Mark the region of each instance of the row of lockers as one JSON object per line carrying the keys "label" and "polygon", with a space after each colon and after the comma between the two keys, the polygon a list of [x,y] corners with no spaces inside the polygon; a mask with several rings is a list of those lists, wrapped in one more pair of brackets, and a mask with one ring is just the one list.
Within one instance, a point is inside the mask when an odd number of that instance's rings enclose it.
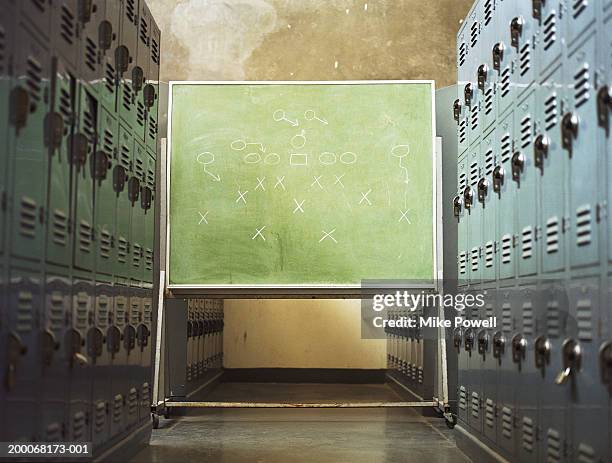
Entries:
{"label": "row of lockers", "polygon": [[[387,346],[387,369],[394,370],[401,374],[407,386],[414,391],[418,391],[418,385],[423,384],[424,380],[424,364],[423,366],[424,346],[423,337],[421,329],[417,327],[413,328],[403,327],[385,327]],[[392,310],[389,314],[389,320],[398,320],[404,317],[409,318],[419,318],[414,313],[406,310]]]}
{"label": "row of lockers", "polygon": [[188,382],[204,377],[207,371],[221,368],[223,364],[223,342],[224,312],[223,299],[189,299],[187,309],[187,349],[186,378]]}

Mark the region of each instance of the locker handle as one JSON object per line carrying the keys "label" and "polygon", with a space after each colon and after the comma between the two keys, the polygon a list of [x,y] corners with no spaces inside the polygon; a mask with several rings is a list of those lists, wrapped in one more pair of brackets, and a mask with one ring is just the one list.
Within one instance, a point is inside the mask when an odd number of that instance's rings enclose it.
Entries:
{"label": "locker handle", "polygon": [[543,368],[549,364],[550,360],[551,348],[551,344],[549,340],[544,336],[539,336],[535,341],[534,348],[535,358],[535,362],[536,368]]}
{"label": "locker handle", "polygon": [[103,151],[97,151],[91,159],[91,166],[90,164],[92,178],[96,180],[99,184],[106,179],[109,168],[110,170],[111,164],[108,155]]}
{"label": "locker handle", "polygon": [[474,333],[473,329],[470,328],[465,331],[464,340],[464,347],[465,351],[470,352],[472,351],[474,344]]}
{"label": "locker handle", "polygon": [[541,19],[542,7],[545,2],[545,0],[532,0],[532,14],[533,18],[538,20],[539,21]]}
{"label": "locker handle", "polygon": [[141,348],[141,352],[148,344],[148,340],[150,336],[150,331],[148,327],[144,324],[140,324],[137,329],[137,334],[136,334],[139,347]]}
{"label": "locker handle", "polygon": [[47,329],[41,333],[41,343],[42,357],[43,365],[50,366],[53,362],[54,352],[58,350],[60,346],[59,342],[57,342],[55,335],[51,330]]}
{"label": "locker handle", "polygon": [[138,201],[140,193],[140,183],[139,179],[135,177],[131,177],[128,181],[128,197],[133,206],[134,205],[136,201]]}
{"label": "locker handle", "polygon": [[461,104],[459,99],[457,99],[454,101],[453,108],[453,114],[454,120],[458,123],[460,118],[461,112]]}
{"label": "locker handle", "polygon": [[511,161],[512,173],[512,178],[515,182],[520,184],[520,177],[524,170],[525,160],[526,160],[525,155],[521,152],[516,152],[513,156]]}
{"label": "locker handle", "polygon": [[481,178],[478,182],[477,187],[478,197],[478,201],[484,204],[485,201],[488,194],[489,188],[489,181],[485,178]]}
{"label": "locker handle", "polygon": [[30,98],[28,93],[24,88],[17,86],[11,91],[10,100],[10,122],[15,128],[18,135],[20,131],[26,125],[30,108]]}
{"label": "locker handle", "polygon": [[602,344],[599,351],[599,358],[601,379],[604,384],[612,385],[612,341],[609,341]]}
{"label": "locker handle", "polygon": [[543,172],[544,166],[544,160],[548,155],[549,148],[550,144],[550,140],[548,136],[540,134],[536,138],[534,142],[534,165],[538,168]]}
{"label": "locker handle", "polygon": [[478,68],[477,73],[477,77],[478,87],[483,93],[485,90],[485,88],[488,74],[489,70],[488,66],[485,64],[481,64]]}
{"label": "locker handle", "polygon": [[520,43],[520,38],[523,31],[524,21],[523,17],[520,16],[513,18],[510,25],[511,45],[519,51]]}
{"label": "locker handle", "polygon": [[493,188],[494,192],[500,194],[501,190],[502,185],[503,186],[505,179],[505,171],[502,166],[496,166],[494,170],[492,175],[493,181]]}
{"label": "locker handle", "polygon": [[609,137],[609,133],[610,129],[609,125],[610,113],[612,110],[612,87],[605,85],[598,91],[597,103],[598,119],[598,125],[604,129],[606,133],[606,137]]}
{"label": "locker handle", "polygon": [[157,97],[155,87],[151,84],[146,84],[143,91],[143,96],[144,104],[147,109],[150,109],[154,104]]}
{"label": "locker handle", "polygon": [[141,208],[146,211],[150,209],[151,208],[152,200],[152,190],[148,187],[143,187],[141,190]]}
{"label": "locker handle", "polygon": [[578,137],[579,119],[577,115],[573,112],[569,112],[564,115],[561,123],[561,127],[562,147],[568,151],[570,158],[573,153],[573,140]]}
{"label": "locker handle", "polygon": [[113,39],[114,37],[112,25],[109,21],[105,20],[100,23],[98,30],[98,40],[100,49],[105,52],[111,48]]}
{"label": "locker handle", "polygon": [[502,42],[498,42],[493,46],[492,51],[492,55],[493,67],[499,74],[501,67],[501,63],[503,60],[505,48],[504,44]]}
{"label": "locker handle", "polygon": [[15,386],[17,369],[20,357],[27,354],[27,346],[24,345],[20,336],[14,332],[10,332],[8,339],[7,359],[8,361],[6,379],[6,386],[9,391]]}
{"label": "locker handle", "polygon": [[84,344],[84,341],[79,331],[73,328],[68,330],[65,336],[65,344],[67,351],[67,357],[69,360],[70,366],[72,367],[76,364],[84,366],[89,364],[89,360],[81,353],[81,349]]}
{"label": "locker handle", "polygon": [[124,191],[127,178],[127,173],[124,167],[120,165],[116,165],[113,170],[113,190],[118,194]]}
{"label": "locker handle", "polygon": [[120,349],[121,333],[118,327],[113,325],[108,328],[106,337],[108,342],[107,343],[107,349],[110,354],[114,357],[114,356]]}
{"label": "locker handle", "polygon": [[44,138],[45,146],[50,149],[50,153],[51,155],[55,154],[55,150],[59,149],[61,145],[63,134],[64,136],[64,122],[62,116],[58,113],[53,111],[46,114],[44,122]]}
{"label": "locker handle", "polygon": [[115,51],[115,62],[117,71],[120,76],[127,71],[129,66],[130,60],[130,55],[129,50],[126,46],[122,45],[117,47]]}
{"label": "locker handle", "polygon": [[465,105],[469,107],[471,106],[471,104],[473,96],[473,89],[471,83],[469,83],[465,85],[464,90],[464,97]]}
{"label": "locker handle", "polygon": [[563,369],[557,376],[555,380],[556,384],[563,385],[575,372],[580,370],[581,364],[582,353],[580,344],[574,339],[570,338],[565,340],[562,346],[562,351]]}
{"label": "locker handle", "polygon": [[473,203],[473,192],[472,190],[469,186],[465,188],[463,193],[464,203],[465,208],[469,210],[472,207]]}
{"label": "locker handle", "polygon": [[478,335],[478,353],[484,356],[488,350],[489,346],[489,335],[487,331],[488,330],[481,330]]}
{"label": "locker handle", "polygon": [[512,357],[514,362],[520,365],[522,361],[525,357],[527,346],[527,340],[523,335],[519,333],[514,336],[512,340]]}
{"label": "locker handle", "polygon": [[453,199],[453,213],[455,217],[459,217],[461,213],[463,206],[463,201],[460,195],[456,195]]}
{"label": "locker handle", "polygon": [[128,353],[135,348],[136,335],[136,329],[129,323],[124,329],[124,347]]}
{"label": "locker handle", "polygon": [[144,84],[145,76],[144,78],[144,73],[143,69],[139,66],[135,66],[132,71],[132,85],[133,89],[137,94],[141,90]]}
{"label": "locker handle", "polygon": [[500,330],[494,334],[493,339],[493,356],[499,360],[505,351],[506,338]]}
{"label": "locker handle", "polygon": [[70,157],[72,164],[80,168],[85,165],[88,151],[89,147],[89,143],[87,138],[84,134],[80,133],[76,133],[71,136],[71,141],[70,145],[71,149],[71,155]]}
{"label": "locker handle", "polygon": [[87,334],[87,341],[88,351],[89,357],[96,359],[102,355],[103,345],[106,341],[104,334],[100,328],[96,327],[91,327]]}

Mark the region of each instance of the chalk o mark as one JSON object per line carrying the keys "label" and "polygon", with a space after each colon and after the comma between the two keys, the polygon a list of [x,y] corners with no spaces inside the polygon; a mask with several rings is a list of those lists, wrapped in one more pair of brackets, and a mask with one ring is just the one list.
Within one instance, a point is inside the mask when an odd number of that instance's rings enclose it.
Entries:
{"label": "chalk o mark", "polygon": [[270,165],[275,165],[279,163],[280,161],[280,156],[276,153],[269,153],[264,159],[264,163]]}
{"label": "chalk o mark", "polygon": [[324,165],[332,165],[336,163],[336,157],[335,153],[331,152],[322,152],[319,156],[319,162]]}
{"label": "chalk o mark", "polygon": [[340,162],[349,165],[356,163],[357,159],[357,155],[355,153],[351,152],[344,152],[340,157]]}
{"label": "chalk o mark", "polygon": [[197,155],[196,160],[199,163],[203,165],[208,165],[214,163],[215,159],[215,157],[213,153],[209,152],[204,152]]}
{"label": "chalk o mark", "polygon": [[410,153],[410,146],[407,144],[403,144],[399,145],[394,146],[391,151],[392,156],[396,157],[401,158],[408,156]]}
{"label": "chalk o mark", "polygon": [[294,149],[299,149],[304,147],[306,143],[305,130],[301,130],[298,134],[294,135],[291,140],[291,144]]}
{"label": "chalk o mark", "polygon": [[262,161],[261,155],[258,153],[253,152],[245,155],[244,160],[245,163],[250,164],[256,164]]}

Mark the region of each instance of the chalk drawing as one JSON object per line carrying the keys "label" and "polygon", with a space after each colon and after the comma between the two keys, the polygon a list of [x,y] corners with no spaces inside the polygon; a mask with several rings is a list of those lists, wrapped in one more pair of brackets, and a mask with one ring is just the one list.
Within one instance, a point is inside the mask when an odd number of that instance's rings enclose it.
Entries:
{"label": "chalk drawing", "polygon": [[319,162],[324,165],[332,165],[336,163],[336,157],[335,153],[331,152],[322,152],[319,156]]}
{"label": "chalk drawing", "polygon": [[260,154],[255,152],[251,152],[251,153],[246,154],[244,158],[244,162],[248,164],[256,164],[262,161],[262,158]]}
{"label": "chalk drawing", "polygon": [[323,234],[319,242],[320,243],[328,238],[332,240],[334,243],[338,243],[338,242],[332,235],[336,230],[334,227],[334,229],[328,232],[327,233],[324,229],[322,232]]}
{"label": "chalk drawing", "polygon": [[203,168],[205,173],[213,178],[214,181],[218,182],[221,180],[220,176],[209,171],[207,166],[213,164],[215,160],[214,154],[210,152],[204,152],[197,155],[196,161],[204,166]]}
{"label": "chalk drawing", "polygon": [[355,153],[348,151],[349,152],[344,152],[340,157],[340,162],[341,162],[348,165],[354,164],[357,160],[357,156]]}
{"label": "chalk drawing", "polygon": [[368,205],[372,205],[371,201],[369,200],[368,196],[372,191],[372,189],[370,189],[366,192],[361,192],[361,199],[359,202],[360,206],[365,201]]}
{"label": "chalk drawing", "polygon": [[270,165],[275,165],[279,163],[280,161],[280,156],[276,153],[268,153],[264,159],[264,163]]}
{"label": "chalk drawing", "polygon": [[300,201],[302,202],[298,202],[294,197],[294,203],[296,204],[296,208],[293,210],[293,214],[294,214],[299,211],[300,212],[304,213],[303,205],[305,201],[305,200]]}
{"label": "chalk drawing", "polygon": [[235,202],[238,203],[239,201],[243,201],[245,205],[246,203],[247,205],[246,196],[248,194],[248,190],[244,192],[238,190],[238,195],[239,195]]}
{"label": "chalk drawing", "polygon": [[313,176],[314,180],[311,184],[310,187],[317,185],[321,188],[319,189],[323,189],[323,185],[320,182],[322,175],[318,176]]}
{"label": "chalk drawing", "polygon": [[281,109],[277,109],[273,114],[273,120],[277,122],[280,122],[285,121],[295,127],[299,126],[299,122],[296,118],[295,120],[289,119],[285,111]]}
{"label": "chalk drawing", "polygon": [[277,179],[277,181],[275,185],[274,184],[274,189],[275,189],[280,186],[285,192],[286,190],[284,183],[285,176],[280,176],[282,177],[276,177]]}
{"label": "chalk drawing", "polygon": [[335,175],[335,178],[334,185],[338,184],[344,188],[344,183],[343,185],[342,178],[346,175],[344,174],[343,174],[339,176],[337,175]]}
{"label": "chalk drawing", "polygon": [[294,153],[290,154],[290,165],[293,166],[307,166],[308,164],[308,154],[297,153]]}
{"label": "chalk drawing", "polygon": [[200,225],[203,223],[208,224],[207,215],[208,217],[209,211],[205,211],[207,212],[203,214],[200,212],[198,212],[200,216],[200,219],[198,225]]}
{"label": "chalk drawing", "polygon": [[267,227],[265,226],[264,226],[260,228],[256,228],[256,232],[254,236],[253,234],[252,240],[255,240],[258,236],[262,238],[264,242],[266,239],[262,232]]}
{"label": "chalk drawing", "polygon": [[408,169],[404,164],[404,159],[408,156],[410,152],[410,148],[408,144],[400,144],[402,145],[397,145],[392,148],[391,153],[393,157],[399,158],[399,166],[404,172],[405,176],[404,183],[409,184]]}
{"label": "chalk drawing", "polygon": [[402,222],[400,221],[405,220],[408,224],[412,224],[411,223],[408,217],[408,213],[410,212],[410,209],[406,209],[408,210],[402,211],[400,210],[401,215],[398,221],[398,222]]}
{"label": "chalk drawing", "polygon": [[292,137],[291,142],[292,147],[297,150],[304,147],[306,143],[305,130],[302,129],[300,132]]}
{"label": "chalk drawing", "polygon": [[258,182],[255,188],[255,192],[256,191],[260,188],[264,191],[265,191],[265,186],[263,182],[265,181],[265,177],[261,178],[257,177],[257,180]]}
{"label": "chalk drawing", "polygon": [[329,124],[327,120],[318,117],[315,111],[311,109],[312,110],[307,110],[304,115],[304,116],[307,121],[311,121],[316,120],[320,122],[325,125]]}
{"label": "chalk drawing", "polygon": [[265,153],[266,152],[266,148],[265,147],[262,143],[258,142],[246,142],[246,141],[242,139],[238,139],[233,141],[230,145],[231,149],[237,151],[242,151],[248,147],[246,146],[254,146],[258,147],[261,151]]}

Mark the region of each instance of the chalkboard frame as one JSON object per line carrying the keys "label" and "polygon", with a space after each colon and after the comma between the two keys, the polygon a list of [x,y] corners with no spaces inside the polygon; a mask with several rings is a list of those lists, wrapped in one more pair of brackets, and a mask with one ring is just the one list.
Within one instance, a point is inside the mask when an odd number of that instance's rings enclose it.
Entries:
{"label": "chalkboard frame", "polygon": [[[430,86],[432,115],[431,125],[432,129],[432,188],[434,213],[433,222],[433,270],[431,282],[416,282],[410,285],[410,289],[418,289],[438,291],[440,281],[442,238],[441,170],[442,155],[439,144],[436,139],[435,80],[353,80],[331,81],[186,81],[169,81],[167,146],[166,161],[166,202],[166,229],[165,286],[169,297],[197,297],[202,296],[224,298],[362,298],[365,294],[360,284],[220,284],[170,284],[170,245],[171,225],[170,227],[172,139],[173,90],[175,86],[188,85],[211,85],[215,86],[224,85],[374,85],[397,84],[424,84]],[[394,284],[382,285],[378,289],[387,291],[395,288]],[[367,294],[374,294],[378,288],[368,287]],[[406,289],[405,285],[397,289]]]}

